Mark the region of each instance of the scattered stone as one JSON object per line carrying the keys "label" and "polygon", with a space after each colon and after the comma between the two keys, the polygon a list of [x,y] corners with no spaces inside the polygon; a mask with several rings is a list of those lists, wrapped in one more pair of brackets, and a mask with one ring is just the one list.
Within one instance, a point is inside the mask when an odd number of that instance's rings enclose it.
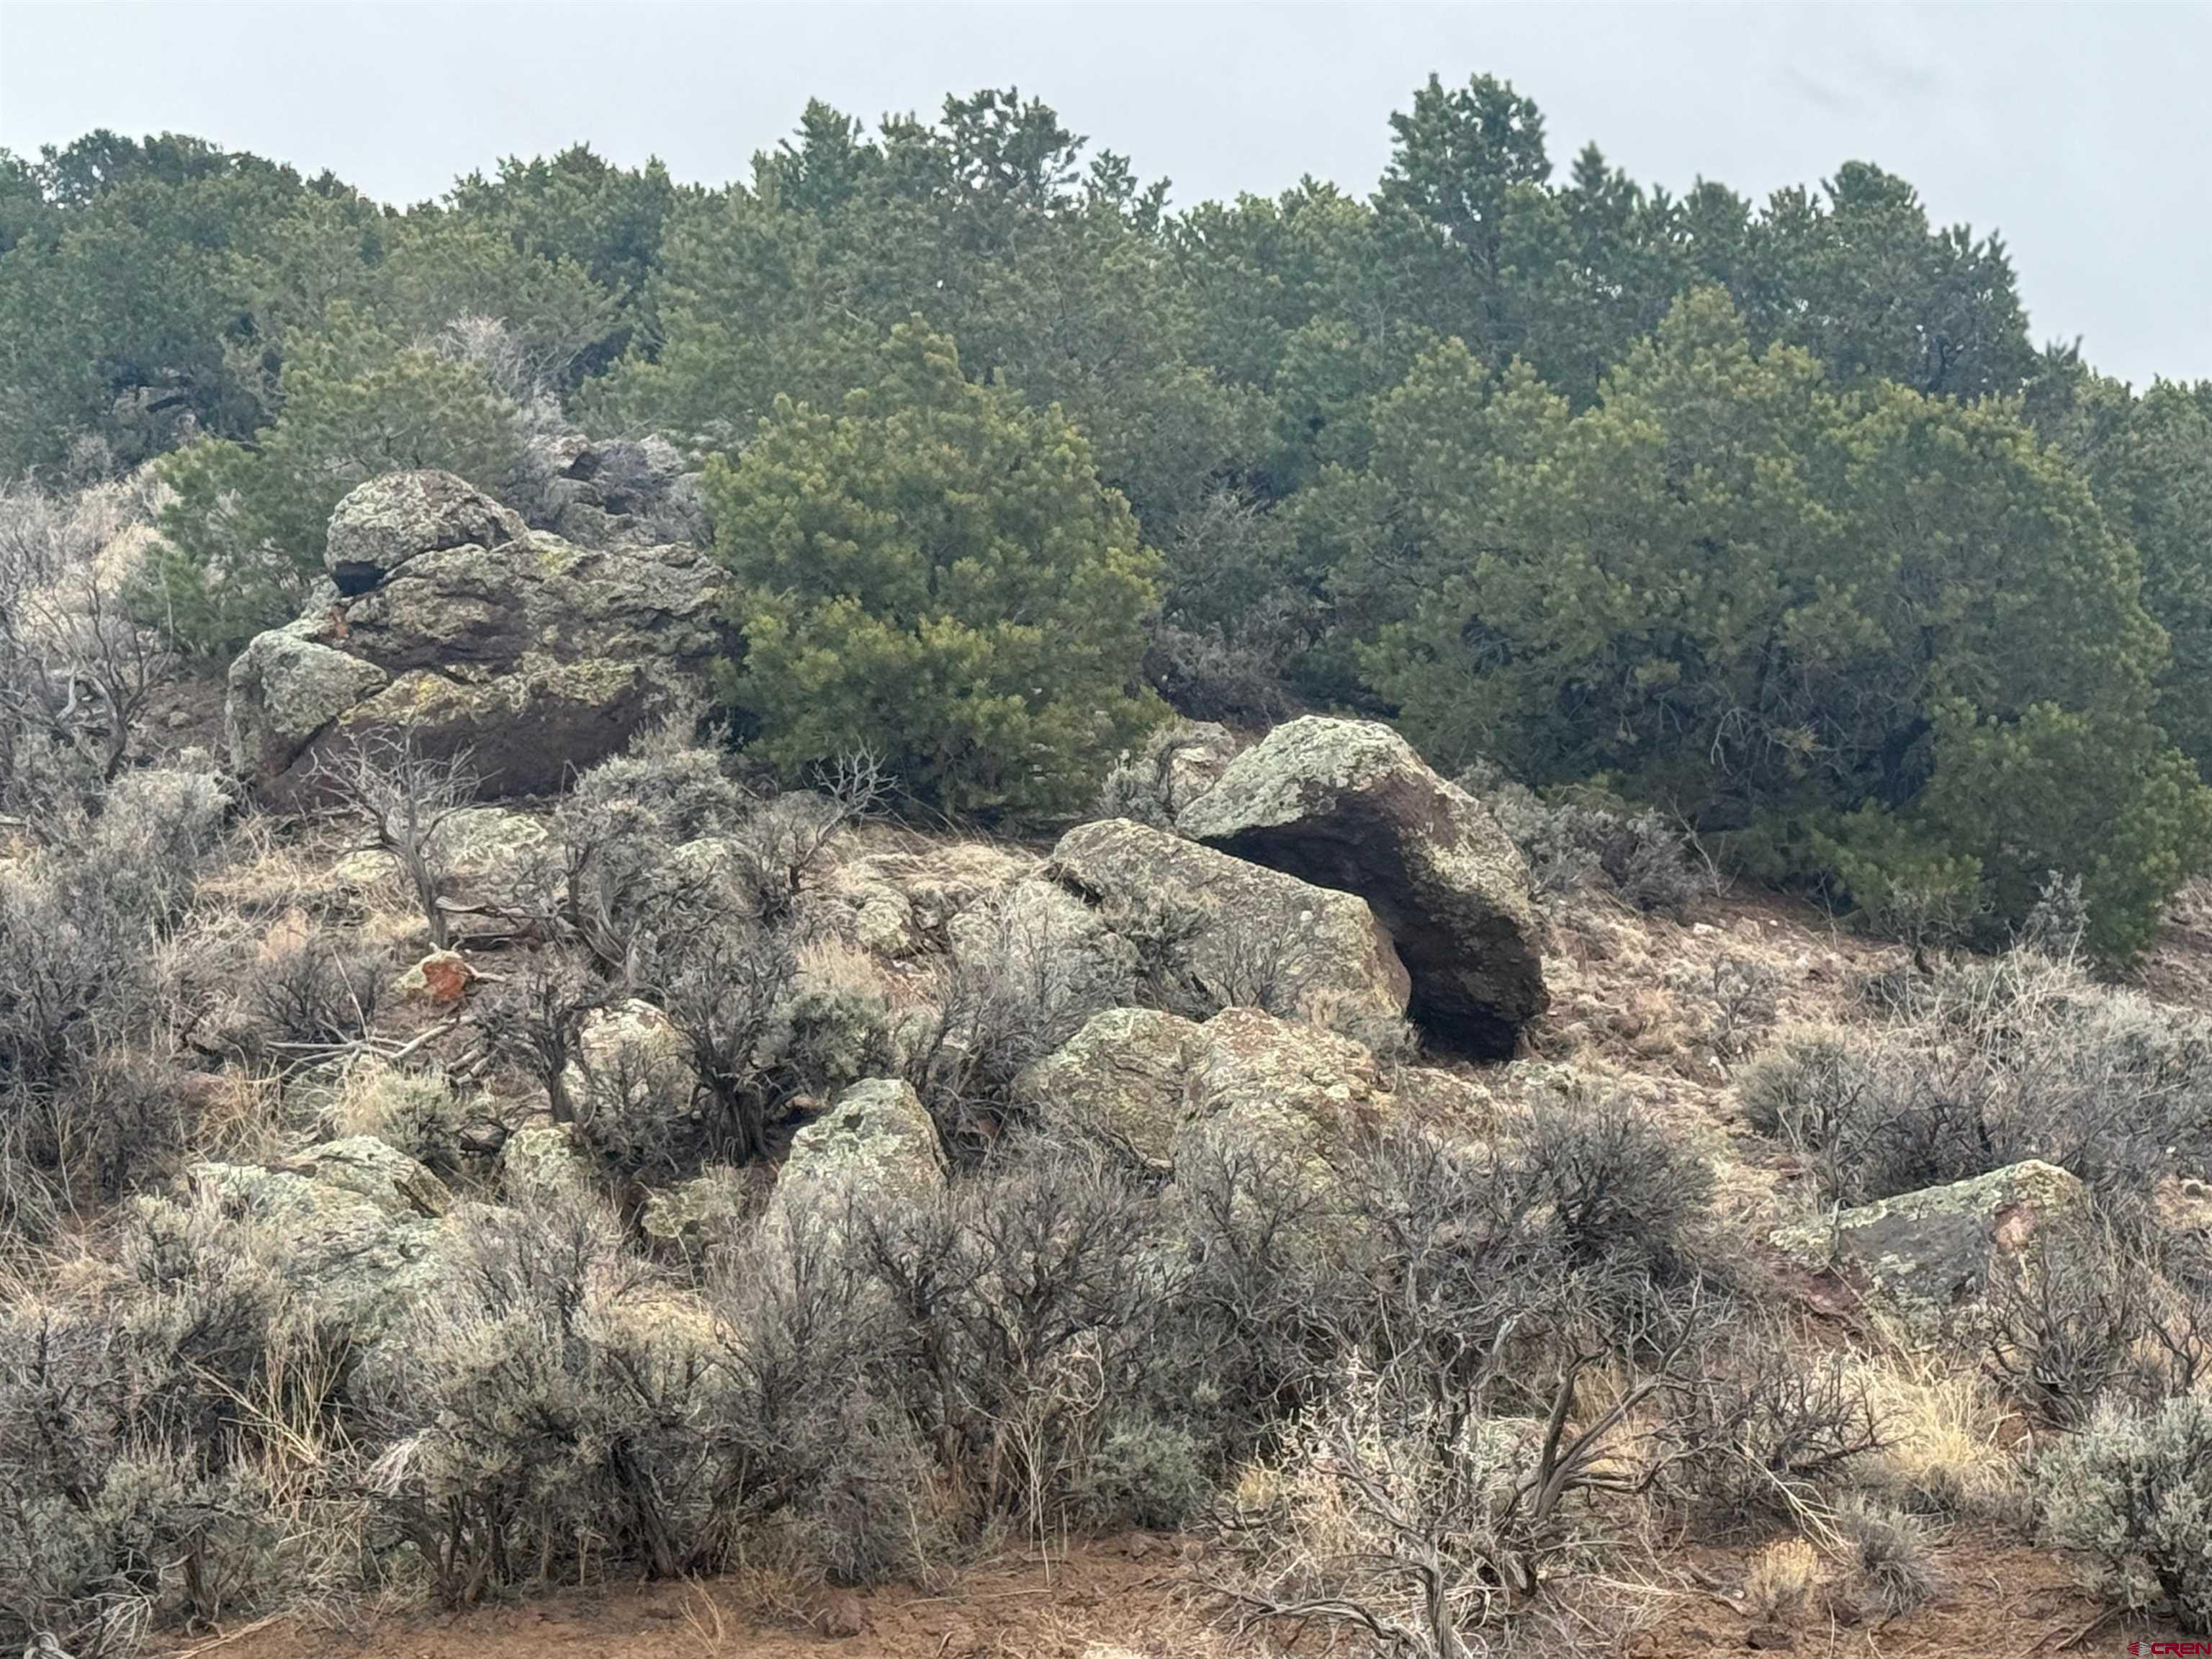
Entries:
{"label": "scattered stone", "polygon": [[401,974],[392,988],[398,1000],[424,1002],[441,1009],[456,1008],[466,1001],[469,988],[477,975],[465,957],[456,951],[434,951]]}
{"label": "scattered stone", "polygon": [[719,1165],[675,1188],[653,1192],[646,1200],[640,1217],[640,1229],[649,1241],[692,1255],[709,1247],[737,1237],[751,1210],[751,1187],[742,1170]]}
{"label": "scattered stone", "polygon": [[1437,1042],[1476,1055],[1503,1056],[1513,1052],[1520,1028],[1546,1007],[1538,920],[1524,860],[1482,804],[1431,771],[1401,736],[1377,723],[1308,716],[1278,727],[1231,763],[1218,785],[1185,807],[1178,821],[1183,833],[1221,850],[1366,899],[1394,941],[1412,980],[1411,1013]]}
{"label": "scattered stone", "polygon": [[866,1623],[864,1605],[857,1595],[847,1592],[832,1597],[825,1604],[819,1617],[823,1635],[840,1639],[855,1638],[866,1633]]}
{"label": "scattered stone", "polygon": [[614,1006],[592,1010],[583,1018],[575,1042],[575,1057],[562,1073],[562,1087],[574,1109],[616,1110],[640,1118],[669,1119],[690,1111],[696,1091],[698,1076],[689,1046],[662,1009],[635,997]]}
{"label": "scattered stone", "polygon": [[1280,1019],[1254,1008],[1231,1008],[1205,1023],[1205,1047],[1190,1083],[1191,1127],[1212,1125],[1249,1142],[1297,1148],[1315,1158],[1326,1158],[1362,1132],[1379,1126],[1393,1102],[1372,1055],[1363,1045],[1333,1033]]}
{"label": "scattered stone", "polygon": [[501,1149],[501,1171],[503,1191],[510,1201],[573,1194],[588,1189],[592,1182],[592,1169],[589,1160],[578,1151],[567,1127],[541,1121],[525,1125],[507,1137]]}

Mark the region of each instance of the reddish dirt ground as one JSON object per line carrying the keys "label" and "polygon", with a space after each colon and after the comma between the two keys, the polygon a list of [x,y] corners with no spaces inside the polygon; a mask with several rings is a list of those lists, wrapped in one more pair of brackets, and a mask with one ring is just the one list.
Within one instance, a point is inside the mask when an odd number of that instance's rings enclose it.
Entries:
{"label": "reddish dirt ground", "polygon": [[[1033,1563],[975,1569],[937,1593],[904,1586],[824,1598],[781,1622],[764,1621],[731,1582],[567,1593],[453,1615],[390,1620],[350,1632],[283,1620],[183,1644],[170,1659],[1212,1659],[1261,1650],[1212,1628],[1188,1594],[1192,1570],[1172,1541],[1134,1538],[1079,1548],[1048,1572]],[[1620,1648],[1621,1659],[1695,1659],[1766,1650],[1837,1659],[1936,1659],[1940,1656],[2124,1655],[2176,1633],[2157,1626],[2098,1620],[2096,1606],[2075,1590],[2063,1565],[2038,1551],[1958,1543],[1941,1552],[1946,1593],[1906,1618],[1874,1623],[1818,1605],[1786,1629],[1756,1625],[1721,1595],[1689,1589],[1665,1599],[1656,1619]],[[1692,1577],[1733,1588],[1741,1559],[1701,1549],[1672,1565]],[[1597,1644],[1560,1652],[1608,1652]],[[1299,1652],[1328,1651],[1310,1639]]]}

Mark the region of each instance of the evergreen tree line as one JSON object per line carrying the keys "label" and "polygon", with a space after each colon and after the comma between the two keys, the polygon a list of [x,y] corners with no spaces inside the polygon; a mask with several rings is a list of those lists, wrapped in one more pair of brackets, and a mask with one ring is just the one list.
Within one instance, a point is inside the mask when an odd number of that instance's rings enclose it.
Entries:
{"label": "evergreen tree line", "polygon": [[2212,842],[2212,386],[2128,388],[2030,335],[2002,240],[1934,224],[1906,182],[1863,162],[1758,204],[1710,181],[1680,197],[1637,184],[1589,147],[1556,179],[1540,110],[1502,82],[1418,90],[1371,196],[1321,183],[1177,211],[1118,154],[1092,151],[1040,101],[991,91],[870,127],[818,103],[743,182],[702,189],[576,149],[464,178],[440,201],[395,211],[343,185],[189,138],[92,136],[33,161],[0,153],[0,472],[61,483],[159,459],[174,493],[143,601],[183,647],[216,659],[289,611],[319,562],[323,522],[355,482],[398,466],[439,465],[507,491],[549,429],[666,437],[702,459],[740,646],[724,686],[764,754],[793,769],[866,738],[921,799],[955,812],[1048,817],[1165,709],[1245,721],[1319,706],[1394,718],[1443,768],[1494,759],[1538,787],[1590,786],[1675,812],[1735,866],[1873,913],[2016,924],[2054,872],[2080,880],[2102,950],[2128,955]]}

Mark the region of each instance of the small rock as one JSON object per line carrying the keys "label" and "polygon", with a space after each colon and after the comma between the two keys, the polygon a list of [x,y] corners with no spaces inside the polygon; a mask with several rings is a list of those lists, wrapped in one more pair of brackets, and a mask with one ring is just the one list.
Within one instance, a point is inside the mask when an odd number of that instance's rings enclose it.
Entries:
{"label": "small rock", "polygon": [[837,1638],[848,1638],[858,1637],[865,1633],[866,1623],[864,1606],[858,1596],[848,1593],[833,1598],[824,1606],[819,1620],[824,1635]]}
{"label": "small rock", "polygon": [[470,986],[477,975],[460,953],[448,950],[431,952],[402,974],[393,986],[394,994],[401,1000],[425,1002],[437,1008],[455,1008],[465,1001]]}

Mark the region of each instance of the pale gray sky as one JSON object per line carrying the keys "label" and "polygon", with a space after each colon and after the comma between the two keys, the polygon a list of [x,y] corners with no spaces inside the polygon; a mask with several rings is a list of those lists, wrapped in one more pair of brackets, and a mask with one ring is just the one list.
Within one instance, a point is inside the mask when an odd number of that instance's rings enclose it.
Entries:
{"label": "pale gray sky", "polygon": [[1431,70],[1455,82],[1478,70],[1509,77],[1543,108],[1556,164],[1591,138],[1639,179],[1680,191],[1702,173],[1751,194],[1826,176],[1844,159],[1870,159],[1913,180],[1938,218],[2001,229],[2012,247],[2037,338],[2081,337],[2094,362],[2131,380],[2212,377],[2212,4],[1990,5],[1146,4],[274,3],[100,3],[0,0],[0,144],[24,152],[103,125],[128,132],[181,130],[315,170],[328,167],[380,198],[406,202],[438,194],[457,173],[581,139],[624,163],[659,154],[681,178],[720,182],[791,128],[810,94],[861,115],[933,108],[945,92],[1014,84],[1053,103],[1073,128],[1174,182],[1176,201],[1284,187],[1308,172],[1364,191],[1388,156],[1388,115]]}

